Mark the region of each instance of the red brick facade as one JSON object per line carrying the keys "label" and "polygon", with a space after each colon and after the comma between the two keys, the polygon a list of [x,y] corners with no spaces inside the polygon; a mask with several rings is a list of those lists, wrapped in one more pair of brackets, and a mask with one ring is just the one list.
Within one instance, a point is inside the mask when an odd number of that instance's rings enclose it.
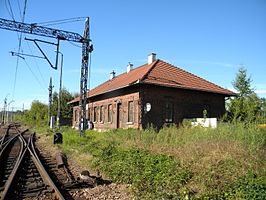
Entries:
{"label": "red brick facade", "polygon": [[[94,128],[98,130],[102,130],[120,128],[145,128],[150,125],[159,128],[166,124],[180,124],[184,118],[203,118],[203,110],[207,110],[207,117],[221,117],[225,112],[224,95],[200,91],[186,90],[150,85],[143,85],[132,89],[125,89],[108,94],[108,96],[104,95],[90,99],[89,107],[87,107],[88,119],[93,122]],[[79,107],[75,106],[73,110],[73,126],[78,127],[78,114]],[[151,110],[147,112],[145,107],[148,102],[151,106]]]}
{"label": "red brick facade", "polygon": [[[211,93],[199,91],[177,89],[175,88],[168,88],[157,86],[145,85],[142,90],[141,98],[143,103],[142,126],[144,129],[147,125],[152,124],[156,127],[161,127],[165,124],[169,124],[173,123],[178,125],[185,118],[203,118],[203,111],[207,109],[207,117],[215,117],[220,118],[225,112],[225,96],[220,94]],[[151,109],[149,112],[145,112],[145,107],[146,102],[151,104]]]}
{"label": "red brick facade", "polygon": [[[221,116],[225,113],[225,97],[232,96],[236,94],[208,81],[181,69],[161,60],[156,60],[153,53],[153,59],[146,64],[134,69],[128,71],[107,81],[88,92],[89,102],[87,109],[88,119],[93,122],[95,129],[101,130],[119,128],[145,128],[150,125],[160,128],[165,124],[179,124],[185,118],[202,118],[204,109],[207,111],[207,117],[217,118]],[[79,107],[77,106],[80,98],[75,98],[70,103],[76,105],[73,110],[73,126],[78,127],[78,119]],[[146,107],[147,103],[152,108],[148,111]]]}
{"label": "red brick facade", "polygon": [[[93,124],[95,129],[100,130],[112,129],[121,128],[140,128],[140,103],[139,92],[134,92],[129,94],[124,94],[120,93],[118,97],[114,94],[110,94],[108,98],[104,99],[99,98],[91,100],[87,107],[87,117]],[[78,118],[79,110],[79,106],[75,106],[73,109],[73,126],[78,127],[79,123]]]}

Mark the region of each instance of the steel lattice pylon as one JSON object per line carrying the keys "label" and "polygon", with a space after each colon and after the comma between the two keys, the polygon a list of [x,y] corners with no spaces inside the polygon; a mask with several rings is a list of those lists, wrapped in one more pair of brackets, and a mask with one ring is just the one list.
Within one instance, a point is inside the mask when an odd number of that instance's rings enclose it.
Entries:
{"label": "steel lattice pylon", "polygon": [[84,33],[83,38],[87,41],[83,43],[82,46],[82,63],[81,67],[80,86],[80,100],[79,104],[80,108],[79,117],[79,124],[80,136],[82,135],[87,128],[86,106],[87,102],[87,90],[88,72],[88,68],[89,54],[92,50],[92,46],[90,46],[89,24],[89,18],[86,18],[85,25]]}
{"label": "steel lattice pylon", "polygon": [[19,22],[14,21],[0,18],[0,29],[4,29],[14,31],[46,37],[55,38],[59,40],[65,40],[69,41],[82,43],[82,62],[81,66],[80,89],[80,104],[79,126],[80,134],[81,136],[87,127],[86,111],[87,95],[88,68],[89,54],[93,49],[91,44],[90,46],[89,23],[89,18],[86,18],[85,25],[84,36],[79,35],[79,34],[67,31],[40,26],[36,24],[30,24]]}

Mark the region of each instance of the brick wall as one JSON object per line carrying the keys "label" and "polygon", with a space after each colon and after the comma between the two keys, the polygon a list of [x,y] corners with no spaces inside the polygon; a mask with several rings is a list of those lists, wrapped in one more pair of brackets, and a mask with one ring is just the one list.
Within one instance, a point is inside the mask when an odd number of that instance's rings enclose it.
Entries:
{"label": "brick wall", "polygon": [[[90,99],[89,108],[87,105],[88,117],[93,123],[95,129],[100,130],[119,128],[145,128],[151,124],[159,128],[166,124],[170,124],[174,123],[177,124],[181,123],[184,118],[203,118],[203,110],[207,110],[207,117],[221,117],[225,112],[225,96],[218,94],[199,91],[187,90],[173,88],[169,88],[152,85],[140,85],[114,91],[107,94],[100,95]],[[73,126],[78,127],[79,106],[75,106],[73,109]],[[133,102],[133,112],[132,121],[129,123],[129,102]],[[108,106],[111,105],[111,110],[112,120],[108,120]],[[151,109],[148,113],[145,108],[146,103],[151,103]],[[119,113],[119,106],[121,110]]]}
{"label": "brick wall", "polygon": [[[177,89],[173,88],[166,88],[158,86],[146,85],[142,87],[142,92],[140,93],[142,101],[142,116],[141,120],[144,129],[150,124],[152,124],[158,127],[162,127],[164,124],[171,123],[170,115],[172,115],[172,122],[176,124],[181,123],[184,118],[199,118],[203,117],[203,110],[207,110],[207,117],[221,117],[225,112],[225,103],[224,96],[217,94],[198,91]],[[149,112],[145,112],[145,105],[148,101],[152,107]],[[169,107],[172,107],[173,113],[169,113]]]}
{"label": "brick wall", "polygon": [[[90,100],[89,106],[87,106],[87,116],[89,120],[93,122],[94,129],[101,131],[106,129],[125,128],[139,128],[140,119],[139,114],[140,116],[139,107],[139,93],[137,92],[123,94],[123,91],[117,95],[113,94],[111,95],[102,97],[98,97]],[[73,121],[72,123],[74,127],[78,128],[79,119],[78,114],[79,107],[75,106],[73,109]],[[129,105],[131,105],[131,111],[129,111]],[[131,112],[131,117],[128,116]],[[77,117],[75,117],[75,112],[76,114]],[[119,110],[120,107],[120,112]]]}

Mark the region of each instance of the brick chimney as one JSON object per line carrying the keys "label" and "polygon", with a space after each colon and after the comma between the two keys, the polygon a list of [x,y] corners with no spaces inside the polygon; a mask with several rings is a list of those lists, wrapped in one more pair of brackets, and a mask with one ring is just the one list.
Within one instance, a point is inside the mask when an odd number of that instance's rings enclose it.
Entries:
{"label": "brick chimney", "polygon": [[150,64],[156,60],[156,54],[154,53],[152,53],[148,55],[148,64]]}
{"label": "brick chimney", "polygon": [[133,68],[133,64],[131,64],[130,61],[127,67],[127,73],[129,73]]}

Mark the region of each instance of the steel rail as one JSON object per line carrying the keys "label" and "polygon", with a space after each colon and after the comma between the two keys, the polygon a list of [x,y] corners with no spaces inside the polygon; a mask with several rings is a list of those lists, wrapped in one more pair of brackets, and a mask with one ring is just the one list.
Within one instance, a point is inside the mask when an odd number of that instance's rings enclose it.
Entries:
{"label": "steel rail", "polygon": [[[30,152],[32,155],[33,160],[37,168],[43,179],[44,180],[52,187],[55,193],[55,195],[59,200],[63,200],[65,199],[57,187],[52,180],[42,164],[36,152],[33,141],[31,141],[31,145],[32,151],[28,148]],[[30,139],[33,140],[33,138]]]}
{"label": "steel rail", "polygon": [[39,172],[45,183],[49,185],[53,190],[55,194],[55,197],[60,200],[64,200],[65,199],[58,188],[57,187],[54,183],[50,176],[45,169],[38,156],[35,149],[33,141],[33,136],[32,138],[31,136],[30,141],[31,139],[30,146],[27,146],[27,148],[29,151],[31,155],[33,161]]}
{"label": "steel rail", "polygon": [[9,125],[4,135],[1,139],[0,150],[2,149],[5,141],[5,139],[8,135],[8,133],[10,128]]}
{"label": "steel rail", "polygon": [[21,134],[22,135],[28,131],[28,129],[27,129],[22,132],[20,132],[16,135],[11,138],[10,138],[6,141],[4,142],[2,148],[0,152],[0,158],[1,158],[4,151],[9,144],[17,137]]}
{"label": "steel rail", "polygon": [[16,175],[18,171],[20,165],[25,155],[27,148],[26,148],[27,146],[26,145],[24,149],[25,141],[21,139],[23,138],[21,137],[19,137],[20,143],[21,141],[22,148],[21,148],[19,156],[13,169],[6,183],[5,182],[4,190],[1,195],[1,199],[4,200],[7,198],[7,195],[9,191],[14,180],[14,178]]}
{"label": "steel rail", "polygon": [[[22,135],[24,132],[28,131],[28,129],[22,132],[16,127],[15,128],[18,133],[18,134],[9,140],[10,143],[13,139],[14,140],[18,136],[21,143],[22,148],[20,149],[20,153],[18,158],[12,171],[8,179],[5,184],[4,189],[4,190],[1,195],[1,200],[7,199],[8,194],[14,181],[23,160],[27,151],[29,151],[30,155],[30,156],[38,171],[43,180],[46,185],[50,186],[54,194],[55,199],[63,200],[65,199],[57,187],[52,180],[42,164],[36,152],[33,140],[35,133],[31,135],[28,141],[28,143]],[[7,143],[4,148],[3,150],[2,148],[1,154],[9,144],[9,143]]]}

